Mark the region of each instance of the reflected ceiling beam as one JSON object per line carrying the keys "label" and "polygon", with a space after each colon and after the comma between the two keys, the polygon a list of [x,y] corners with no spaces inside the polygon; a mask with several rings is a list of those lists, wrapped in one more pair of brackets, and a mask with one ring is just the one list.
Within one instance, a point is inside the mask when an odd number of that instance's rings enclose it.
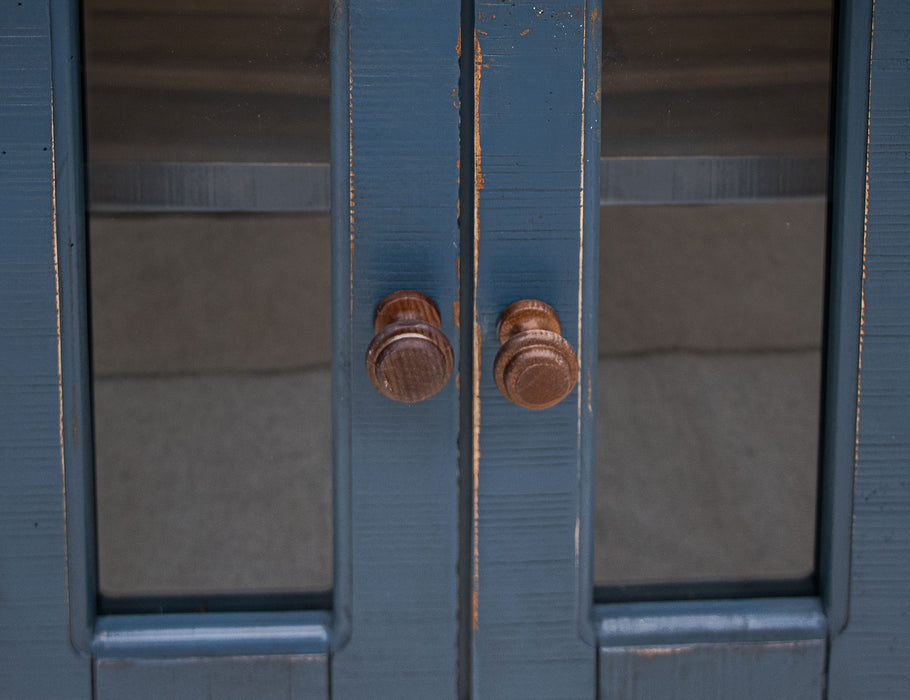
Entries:
{"label": "reflected ceiling beam", "polygon": [[[328,212],[330,208],[330,166],[324,163],[148,162],[95,162],[89,164],[89,210],[97,214],[134,213],[211,213]],[[824,196],[827,184],[827,158],[822,156],[693,156],[601,158],[600,206],[737,203]]]}

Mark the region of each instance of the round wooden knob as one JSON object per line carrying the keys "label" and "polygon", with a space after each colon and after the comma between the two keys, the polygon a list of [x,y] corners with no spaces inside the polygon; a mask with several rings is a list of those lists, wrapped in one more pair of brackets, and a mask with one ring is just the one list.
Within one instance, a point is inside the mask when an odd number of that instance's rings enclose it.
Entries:
{"label": "round wooden knob", "polygon": [[555,310],[544,302],[529,299],[515,302],[506,308],[500,316],[498,329],[501,346],[494,362],[494,376],[500,392],[514,404],[533,410],[546,409],[558,403],[570,393],[577,381],[578,361],[573,348],[560,334],[560,324]]}
{"label": "round wooden knob", "polygon": [[440,315],[437,305],[429,296],[413,290],[402,290],[388,295],[376,307],[374,318],[374,337],[368,347],[366,355],[366,369],[371,382],[376,389],[385,396],[396,401],[410,403],[421,401],[438,393],[447,383],[453,368],[453,352],[450,343],[440,329]]}

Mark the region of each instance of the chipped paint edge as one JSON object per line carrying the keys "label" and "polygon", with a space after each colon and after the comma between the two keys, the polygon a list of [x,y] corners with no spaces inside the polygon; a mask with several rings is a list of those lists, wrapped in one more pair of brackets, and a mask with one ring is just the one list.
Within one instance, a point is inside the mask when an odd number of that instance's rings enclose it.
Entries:
{"label": "chipped paint edge", "polygon": [[481,404],[480,399],[481,361],[481,330],[478,318],[477,301],[480,233],[479,216],[480,191],[484,188],[482,166],[482,153],[480,139],[480,123],[479,104],[481,76],[483,67],[483,59],[477,31],[475,28],[473,39],[473,96],[474,102],[473,125],[474,180],[473,187],[473,286],[472,411],[472,553],[471,630],[477,630],[479,625],[479,499]]}

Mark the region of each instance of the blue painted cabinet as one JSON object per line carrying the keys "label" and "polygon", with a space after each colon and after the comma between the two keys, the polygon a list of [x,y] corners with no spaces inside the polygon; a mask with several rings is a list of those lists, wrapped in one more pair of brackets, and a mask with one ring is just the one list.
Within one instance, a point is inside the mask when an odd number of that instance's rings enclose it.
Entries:
{"label": "blue painted cabinet", "polygon": [[[910,10],[899,0],[842,3],[839,9],[830,218],[830,280],[817,596],[594,605],[592,586],[592,476],[599,196],[600,3],[332,2],[333,368],[335,567],[331,611],[97,615],[92,508],[92,463],[78,11],[68,0],[0,1],[0,636],[0,698],[282,697],[319,698],[902,698],[910,687],[910,324],[907,185],[910,180]],[[373,390],[362,365],[375,305],[386,293],[416,287],[435,298],[455,354],[455,376],[440,393],[419,405],[393,404]],[[505,401],[494,382],[498,314],[517,298],[539,298],[554,306],[579,360],[579,382],[567,399],[547,411],[531,412]]]}

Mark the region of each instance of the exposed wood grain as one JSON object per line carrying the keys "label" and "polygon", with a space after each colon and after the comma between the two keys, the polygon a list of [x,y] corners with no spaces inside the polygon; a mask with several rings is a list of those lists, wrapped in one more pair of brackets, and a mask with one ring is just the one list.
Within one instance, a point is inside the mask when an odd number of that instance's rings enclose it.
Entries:
{"label": "exposed wood grain", "polygon": [[[459,117],[459,4],[437,0],[417,6],[407,1],[352,0],[337,7],[333,52],[333,161],[335,165],[333,229],[335,335],[333,349],[336,450],[336,563],[335,592],[336,636],[332,668],[332,695],[335,699],[376,697],[452,698],[456,696],[458,512],[458,394],[453,380],[434,396],[416,405],[388,401],[371,386],[361,359],[373,335],[373,311],[379,301],[394,290],[417,289],[433,298],[440,309],[447,310],[457,301]],[[450,313],[442,313],[441,330],[449,338],[459,337]]]}
{"label": "exposed wood grain", "polygon": [[[83,600],[70,600],[67,582],[67,534],[64,521],[63,406],[61,375],[57,232],[54,207],[55,152],[52,95],[54,50],[68,43],[52,44],[50,2],[3,2],[0,6],[0,300],[0,548],[0,697],[14,700],[89,697],[91,690],[90,663],[71,646],[70,606],[82,606]],[[62,92],[76,89],[60,74],[55,89]],[[57,55],[64,67],[69,59]]]}
{"label": "exposed wood grain", "polygon": [[873,29],[870,65],[866,187],[860,351],[849,594],[846,629],[831,640],[829,695],[832,699],[864,697],[906,699],[910,681],[910,450],[910,280],[910,202],[906,196],[910,186],[910,42],[910,7],[900,0],[875,0],[873,7]]}
{"label": "exposed wood grain", "polygon": [[[592,252],[597,216],[597,97],[600,29],[598,3],[574,4],[521,2],[475,4],[475,173],[475,365],[473,601],[472,697],[480,699],[593,698],[595,678],[595,649],[584,637],[590,633],[589,520],[589,464],[584,439],[592,409],[589,394],[594,359],[593,321],[596,252]],[[579,349],[580,383],[564,401],[545,411],[532,412],[508,402],[497,390],[492,364],[500,344],[495,323],[503,309],[517,299],[537,298],[551,305],[559,315],[565,340]]]}

